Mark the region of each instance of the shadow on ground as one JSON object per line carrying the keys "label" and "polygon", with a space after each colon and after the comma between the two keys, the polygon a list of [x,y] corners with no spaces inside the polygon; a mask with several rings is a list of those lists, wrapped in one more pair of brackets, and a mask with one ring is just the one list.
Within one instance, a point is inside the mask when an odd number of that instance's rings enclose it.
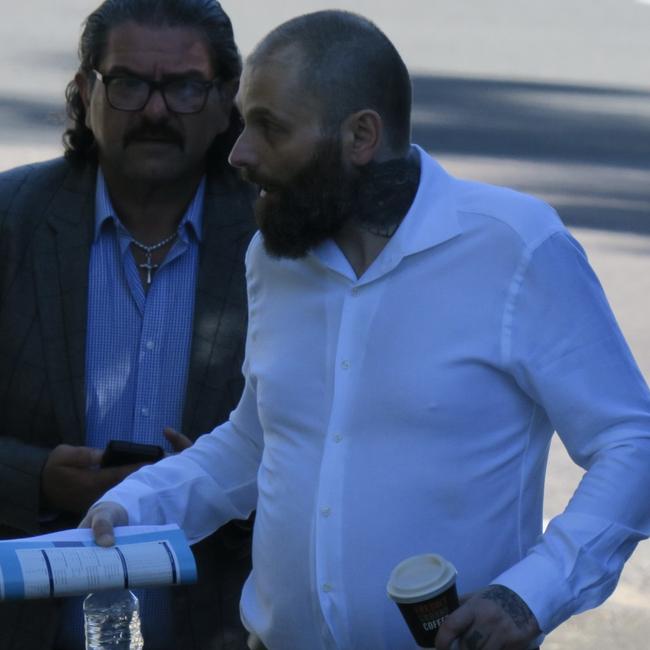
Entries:
{"label": "shadow on ground", "polygon": [[650,92],[612,88],[444,77],[416,76],[414,80],[413,140],[436,155],[483,159],[487,180],[516,187],[549,199],[567,224],[610,230],[650,233]]}
{"label": "shadow on ground", "polygon": [[[613,88],[415,75],[414,80],[413,140],[436,155],[483,159],[486,169],[505,169],[504,161],[510,161],[508,173],[491,172],[488,179],[548,198],[558,210],[567,224],[622,231],[650,233],[650,92]],[[29,101],[0,94],[0,143],[14,143],[44,141],[59,143],[65,120],[63,101]]]}
{"label": "shadow on ground", "polygon": [[650,170],[650,92],[566,85],[416,76],[414,80],[414,135],[416,140],[445,153],[503,156],[560,162],[584,162],[631,166]]}

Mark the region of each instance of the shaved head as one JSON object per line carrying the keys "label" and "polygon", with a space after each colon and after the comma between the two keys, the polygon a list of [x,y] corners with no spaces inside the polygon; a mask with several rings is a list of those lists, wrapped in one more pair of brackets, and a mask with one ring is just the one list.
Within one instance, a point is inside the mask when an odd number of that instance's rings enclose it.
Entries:
{"label": "shaved head", "polygon": [[306,94],[315,99],[321,110],[324,126],[335,130],[348,115],[364,109],[372,109],[380,115],[384,124],[387,147],[395,154],[402,155],[408,150],[410,142],[411,83],[407,69],[395,47],[376,25],[359,15],[344,11],[328,10],[303,15],[282,24],[269,33],[257,46],[246,62],[250,65],[263,64],[266,59],[295,48],[301,67],[301,83]]}

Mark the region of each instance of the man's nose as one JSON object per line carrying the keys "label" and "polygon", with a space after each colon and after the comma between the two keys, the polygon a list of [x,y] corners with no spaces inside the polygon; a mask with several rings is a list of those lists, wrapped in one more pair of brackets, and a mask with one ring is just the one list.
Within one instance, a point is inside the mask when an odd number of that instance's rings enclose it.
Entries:
{"label": "man's nose", "polygon": [[168,107],[160,89],[158,88],[152,90],[147,102],[141,110],[144,113],[153,121],[162,117],[167,117],[169,113]]}
{"label": "man's nose", "polygon": [[244,168],[249,169],[257,167],[257,156],[245,127],[235,143],[230,153],[228,160],[231,166],[238,168]]}

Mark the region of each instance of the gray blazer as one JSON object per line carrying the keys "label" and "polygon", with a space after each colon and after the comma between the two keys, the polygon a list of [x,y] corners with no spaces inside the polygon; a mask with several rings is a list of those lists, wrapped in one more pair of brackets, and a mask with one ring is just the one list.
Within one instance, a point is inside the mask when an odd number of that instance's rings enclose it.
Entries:
{"label": "gray blazer", "polygon": [[[0,174],[0,538],[39,534],[48,530],[76,526],[76,520],[60,516],[48,529],[39,522],[41,469],[51,448],[61,443],[83,445],[85,437],[85,357],[89,256],[94,224],[95,167],[75,168],[62,159],[26,166]],[[246,322],[244,254],[254,229],[250,188],[228,173],[207,181],[189,373],[183,417],[183,431],[193,439],[225,420],[236,404],[243,387],[241,373]],[[194,547],[200,577],[197,586],[173,589],[176,637],[169,648],[220,650],[245,647],[245,635],[239,621],[238,604],[242,584],[250,569],[250,526],[230,524]],[[0,650],[21,649],[47,650],[52,647],[57,624],[57,602],[0,603]]]}

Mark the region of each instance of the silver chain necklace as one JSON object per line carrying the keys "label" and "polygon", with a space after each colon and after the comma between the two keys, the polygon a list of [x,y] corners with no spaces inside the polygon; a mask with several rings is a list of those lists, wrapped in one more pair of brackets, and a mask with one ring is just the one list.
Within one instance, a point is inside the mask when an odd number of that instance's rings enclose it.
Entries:
{"label": "silver chain necklace", "polygon": [[158,264],[152,264],[152,253],[175,239],[178,235],[178,231],[175,231],[174,233],[160,241],[152,245],[146,245],[140,242],[131,235],[131,241],[136,247],[145,252],[146,256],[146,261],[138,265],[139,268],[147,271],[147,277],[146,282],[148,286],[151,285],[152,271],[156,270],[159,266]]}

